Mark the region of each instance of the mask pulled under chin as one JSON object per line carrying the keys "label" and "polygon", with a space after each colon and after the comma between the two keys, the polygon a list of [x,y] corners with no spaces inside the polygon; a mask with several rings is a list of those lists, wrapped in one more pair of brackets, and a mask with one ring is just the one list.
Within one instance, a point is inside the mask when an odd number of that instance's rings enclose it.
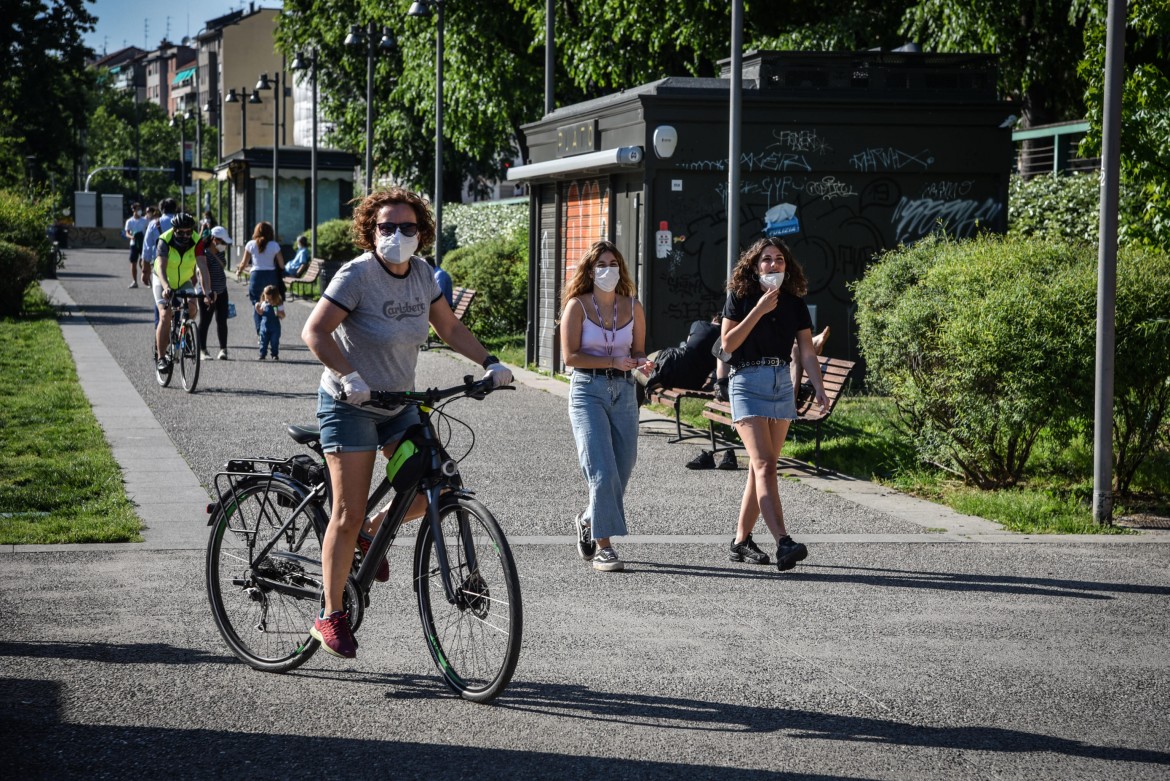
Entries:
{"label": "mask pulled under chin", "polygon": [[611,292],[616,289],[620,278],[619,270],[615,267],[610,267],[603,269],[596,269],[594,273],[594,285],[605,292]]}
{"label": "mask pulled under chin", "polygon": [[760,277],[760,284],[767,289],[779,288],[782,284],[785,274],[784,272],[765,274]]}
{"label": "mask pulled under chin", "polygon": [[377,251],[382,258],[391,263],[401,263],[407,261],[415,252],[418,246],[418,237],[404,237],[399,230],[392,235],[380,237],[377,246]]}

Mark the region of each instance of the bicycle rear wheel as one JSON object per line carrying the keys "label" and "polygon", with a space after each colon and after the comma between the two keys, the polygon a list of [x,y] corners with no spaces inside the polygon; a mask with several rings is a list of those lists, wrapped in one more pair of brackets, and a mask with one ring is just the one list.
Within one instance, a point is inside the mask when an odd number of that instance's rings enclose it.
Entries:
{"label": "bicycle rear wheel", "polygon": [[[415,588],[428,651],[447,685],[465,699],[486,703],[500,694],[511,680],[519,657],[522,635],[522,608],[519,582],[511,552],[504,535],[490,511],[479,502],[468,497],[445,496],[439,511],[443,541],[457,593],[454,605],[448,600],[443,587],[431,525],[423,518],[416,545]],[[474,552],[475,568],[469,566],[468,546]]]}
{"label": "bicycle rear wheel", "polygon": [[241,480],[214,516],[207,552],[206,575],[208,595],[216,625],[233,654],[254,668],[271,672],[284,672],[300,666],[317,650],[319,643],[308,634],[320,607],[323,591],[319,530],[325,530],[325,518],[315,516],[321,511],[313,504],[305,505],[262,561],[254,561],[257,554],[272,541],[304,497],[301,492],[282,481],[265,476]]}
{"label": "bicycle rear wheel", "polygon": [[188,319],[183,321],[179,331],[179,341],[175,351],[178,355],[183,386],[185,391],[189,393],[194,391],[198,382],[201,362],[200,347],[198,340],[198,331],[195,321]]}

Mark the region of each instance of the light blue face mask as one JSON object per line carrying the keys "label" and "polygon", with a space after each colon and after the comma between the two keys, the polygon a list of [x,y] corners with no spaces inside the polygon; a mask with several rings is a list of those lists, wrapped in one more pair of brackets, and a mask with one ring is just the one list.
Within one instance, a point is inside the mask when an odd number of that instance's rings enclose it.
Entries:
{"label": "light blue face mask", "polygon": [[380,236],[377,245],[378,254],[389,263],[402,263],[407,261],[415,252],[418,246],[418,235],[411,237],[404,236],[400,230],[396,230],[394,234],[387,236]]}

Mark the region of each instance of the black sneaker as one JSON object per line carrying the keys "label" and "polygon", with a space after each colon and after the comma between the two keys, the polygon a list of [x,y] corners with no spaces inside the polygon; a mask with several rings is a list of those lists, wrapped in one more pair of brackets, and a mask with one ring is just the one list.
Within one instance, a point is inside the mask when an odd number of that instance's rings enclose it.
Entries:
{"label": "black sneaker", "polygon": [[584,517],[584,510],[576,517],[577,537],[578,535],[577,546],[580,557],[585,561],[591,561],[596,554],[597,550],[596,542],[592,539],[590,525],[585,522]]}
{"label": "black sneaker", "polygon": [[785,571],[794,568],[797,563],[807,558],[808,551],[805,545],[794,541],[791,537],[786,535],[777,542],[776,564],[779,571]]}
{"label": "black sneaker", "polygon": [[728,470],[732,471],[737,470],[738,466],[737,457],[733,450],[725,450],[716,468],[722,470]]}
{"label": "black sneaker", "polygon": [[702,450],[699,454],[686,464],[686,468],[694,470],[707,469],[711,469],[715,468],[715,462],[711,451]]}
{"label": "black sneaker", "polygon": [[751,535],[749,535],[743,543],[737,543],[733,540],[730,546],[729,560],[735,562],[742,562],[747,561],[755,564],[766,565],[770,562],[769,556],[760,549],[755,543]]}

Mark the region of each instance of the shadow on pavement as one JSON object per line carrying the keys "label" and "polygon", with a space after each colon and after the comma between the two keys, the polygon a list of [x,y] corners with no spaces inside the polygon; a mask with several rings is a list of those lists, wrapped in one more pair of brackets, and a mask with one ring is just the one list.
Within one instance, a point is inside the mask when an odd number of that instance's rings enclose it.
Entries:
{"label": "shadow on pavement", "polygon": [[123,664],[190,664],[225,663],[235,661],[235,656],[209,653],[205,651],[159,643],[118,644],[120,643],[23,641],[18,643],[0,641],[0,658],[13,657],[68,659]]}

